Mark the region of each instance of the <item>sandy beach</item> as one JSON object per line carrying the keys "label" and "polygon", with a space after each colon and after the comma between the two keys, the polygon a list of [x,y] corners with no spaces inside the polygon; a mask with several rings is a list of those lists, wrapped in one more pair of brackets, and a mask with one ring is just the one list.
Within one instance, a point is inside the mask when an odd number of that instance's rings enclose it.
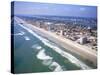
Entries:
{"label": "sandy beach", "polygon": [[90,61],[93,62],[94,65],[97,65],[97,52],[85,46],[79,44],[75,42],[65,38],[61,36],[59,36],[49,31],[47,31],[43,29],[37,27],[31,24],[27,24],[26,22],[21,19],[17,17],[14,18],[18,21],[16,22],[23,23],[23,25],[24,25],[31,29],[38,34],[49,39],[50,40],[51,40],[56,43],[59,44],[59,45],[67,50],[68,50],[84,58],[85,59]]}

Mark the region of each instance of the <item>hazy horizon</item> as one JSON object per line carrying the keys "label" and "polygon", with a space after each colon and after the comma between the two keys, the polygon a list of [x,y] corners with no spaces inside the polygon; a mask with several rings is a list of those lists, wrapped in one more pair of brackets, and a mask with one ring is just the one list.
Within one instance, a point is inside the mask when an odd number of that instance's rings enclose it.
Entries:
{"label": "hazy horizon", "polygon": [[76,17],[74,16],[79,17],[84,17],[97,18],[97,7],[95,6],[90,6],[76,5],[62,4],[47,3],[43,3],[33,2],[26,2],[18,1],[14,1],[14,15],[40,15],[55,16],[69,16],[72,17],[72,16]]}

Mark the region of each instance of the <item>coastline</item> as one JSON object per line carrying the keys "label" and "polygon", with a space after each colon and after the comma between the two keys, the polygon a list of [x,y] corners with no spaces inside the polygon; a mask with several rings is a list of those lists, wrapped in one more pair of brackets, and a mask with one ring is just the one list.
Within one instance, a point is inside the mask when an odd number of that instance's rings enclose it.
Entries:
{"label": "coastline", "polygon": [[17,22],[19,19],[19,23],[24,23],[24,25],[36,32],[38,34],[51,40],[55,42],[55,43],[59,43],[62,47],[78,55],[84,58],[85,59],[89,60],[89,61],[93,62],[94,65],[97,65],[97,56],[96,51],[94,51],[88,48],[89,47],[84,47],[84,46],[79,44],[75,42],[65,38],[61,36],[59,36],[53,33],[40,28],[36,27],[35,26],[31,24],[27,24],[26,22],[21,19],[17,17]]}

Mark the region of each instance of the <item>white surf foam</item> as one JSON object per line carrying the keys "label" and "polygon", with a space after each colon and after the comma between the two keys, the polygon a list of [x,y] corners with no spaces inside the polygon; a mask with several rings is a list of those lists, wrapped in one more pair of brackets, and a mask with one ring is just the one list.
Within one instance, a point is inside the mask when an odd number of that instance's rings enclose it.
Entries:
{"label": "white surf foam", "polygon": [[27,36],[24,36],[25,40],[29,40],[31,39]]}
{"label": "white surf foam", "polygon": [[24,35],[26,33],[23,31],[18,32],[20,33],[13,34],[16,35]]}
{"label": "white surf foam", "polygon": [[[50,42],[46,39],[45,39],[38,35],[34,32],[28,28],[22,25],[19,25],[22,27],[32,34],[33,35],[39,39],[46,45],[54,50],[58,53],[62,55],[61,56],[65,57],[66,58],[71,62],[75,64],[83,69],[89,69],[92,68],[88,66],[84,63],[72,55],[62,50],[58,47],[51,44],[55,44]],[[42,59],[42,58],[41,57],[41,59]]]}
{"label": "white surf foam", "polygon": [[53,58],[47,55],[46,54],[44,49],[42,49],[42,51],[41,49],[37,55],[37,58],[43,60],[51,59]]}
{"label": "white surf foam", "polygon": [[42,47],[41,46],[37,46],[36,49],[40,50]]}
{"label": "white surf foam", "polygon": [[39,46],[38,44],[34,44],[33,46],[32,44],[32,48],[35,48]]}
{"label": "white surf foam", "polygon": [[51,64],[53,62],[52,59],[45,59],[47,60],[43,60],[42,63],[42,64],[47,66]]}
{"label": "white surf foam", "polygon": [[52,62],[52,63],[49,67],[51,70],[56,71],[63,71],[62,67],[56,62]]}

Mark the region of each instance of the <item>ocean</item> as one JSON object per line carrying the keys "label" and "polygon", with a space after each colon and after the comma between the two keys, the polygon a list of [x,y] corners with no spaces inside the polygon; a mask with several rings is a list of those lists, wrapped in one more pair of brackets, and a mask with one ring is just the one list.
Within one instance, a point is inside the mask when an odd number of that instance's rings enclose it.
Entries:
{"label": "ocean", "polygon": [[65,52],[63,52],[65,51],[53,42],[41,36],[30,29],[21,24],[18,24],[15,20],[13,25],[14,27],[14,33],[12,35],[14,38],[14,50],[13,48],[14,52],[14,72],[17,73],[26,73],[43,72],[53,72],[60,71],[77,70],[85,69],[89,69],[92,68],[88,66],[83,62],[76,57],[69,53]]}

